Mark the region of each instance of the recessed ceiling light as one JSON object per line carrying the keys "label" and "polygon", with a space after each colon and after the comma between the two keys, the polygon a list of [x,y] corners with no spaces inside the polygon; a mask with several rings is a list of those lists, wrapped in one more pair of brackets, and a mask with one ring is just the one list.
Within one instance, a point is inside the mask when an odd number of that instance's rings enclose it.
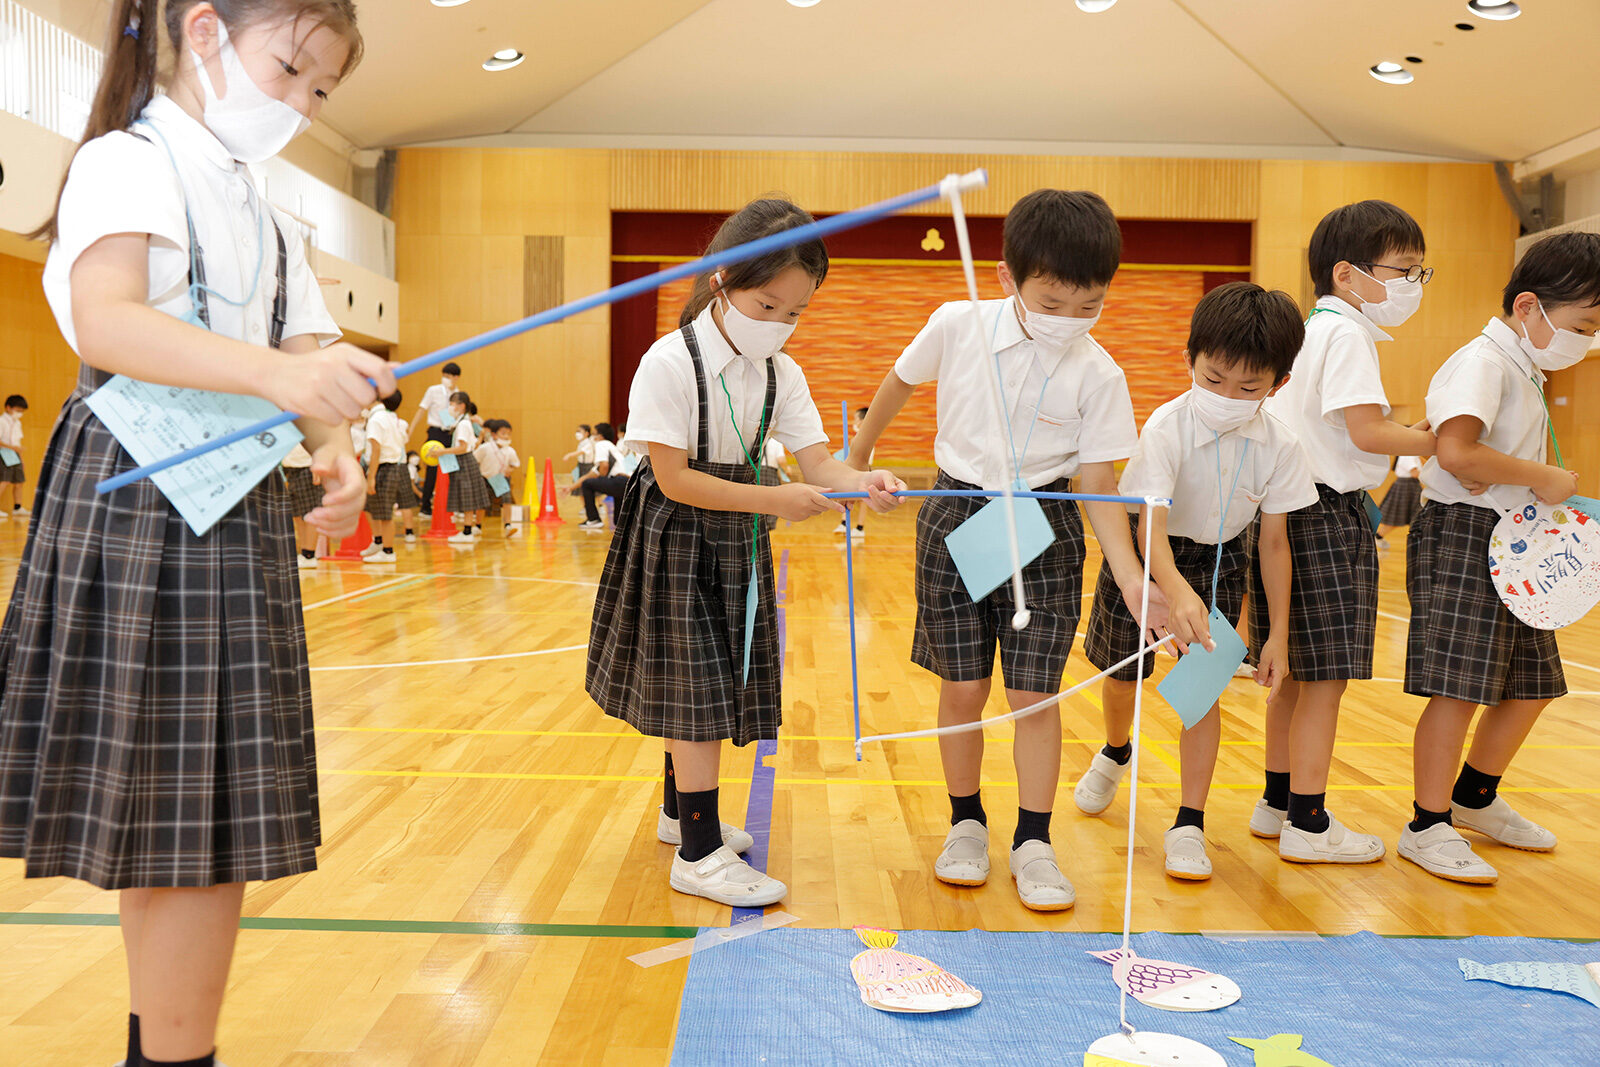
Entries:
{"label": "recessed ceiling light", "polygon": [[1076,6],[1085,13],[1100,13],[1108,10],[1115,5],[1116,0],[1075,0]]}
{"label": "recessed ceiling light", "polygon": [[786,0],[790,5],[799,8],[807,8],[816,6],[821,0]]}
{"label": "recessed ceiling light", "polygon": [[1519,4],[1510,0],[1469,0],[1467,7],[1472,15],[1488,20],[1505,21],[1517,18],[1522,13]]}
{"label": "recessed ceiling light", "polygon": [[470,0],[430,0],[434,7],[449,8],[463,5]]}
{"label": "recessed ceiling light", "polygon": [[508,48],[497,51],[482,65],[484,70],[494,72],[508,70],[522,63],[525,58],[524,54],[515,48]]}
{"label": "recessed ceiling light", "polygon": [[1401,85],[1408,84],[1414,81],[1414,75],[1399,64],[1391,61],[1382,61],[1369,68],[1369,73],[1376,79],[1387,84]]}

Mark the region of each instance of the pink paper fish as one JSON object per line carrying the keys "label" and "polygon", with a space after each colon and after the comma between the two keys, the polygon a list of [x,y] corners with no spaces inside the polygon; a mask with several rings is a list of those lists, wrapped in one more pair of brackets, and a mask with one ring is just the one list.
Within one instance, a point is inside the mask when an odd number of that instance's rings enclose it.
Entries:
{"label": "pink paper fish", "polygon": [[1141,958],[1134,954],[1115,949],[1087,954],[1113,965],[1113,981],[1139,1002],[1152,1007],[1173,1011],[1206,1011],[1224,1007],[1239,1000],[1242,994],[1240,988],[1230,979],[1199,968],[1164,961]]}

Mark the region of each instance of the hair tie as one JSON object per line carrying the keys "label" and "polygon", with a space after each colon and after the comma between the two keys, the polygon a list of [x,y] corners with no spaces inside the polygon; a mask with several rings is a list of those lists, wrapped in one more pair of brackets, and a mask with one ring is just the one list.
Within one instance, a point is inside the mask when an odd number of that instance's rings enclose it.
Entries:
{"label": "hair tie", "polygon": [[126,37],[133,37],[136,41],[139,37],[139,30],[137,26],[131,25],[124,28],[121,34]]}

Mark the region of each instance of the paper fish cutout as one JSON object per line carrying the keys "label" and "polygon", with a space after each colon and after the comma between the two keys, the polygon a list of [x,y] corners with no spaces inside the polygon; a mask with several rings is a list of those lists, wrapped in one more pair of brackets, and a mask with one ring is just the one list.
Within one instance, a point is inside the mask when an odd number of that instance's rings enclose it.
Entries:
{"label": "paper fish cutout", "polygon": [[871,1007],[887,1012],[918,1013],[938,1012],[975,1006],[982,1000],[982,993],[926,958],[895,950],[899,934],[889,930],[857,925],[854,932],[868,948],[853,958],[850,965],[851,971],[860,988],[862,1001]]}
{"label": "paper fish cutout", "polygon": [[1333,1067],[1333,1065],[1322,1059],[1300,1050],[1303,1039],[1301,1034],[1280,1034],[1264,1039],[1253,1039],[1230,1037],[1229,1040],[1254,1050],[1254,1067]]}
{"label": "paper fish cutout", "polygon": [[1228,978],[1202,969],[1159,960],[1144,959],[1115,949],[1087,954],[1113,965],[1113,978],[1118,985],[1142,1004],[1169,1011],[1205,1011],[1218,1009],[1238,1001],[1242,994],[1238,985]]}
{"label": "paper fish cutout", "polygon": [[1560,505],[1529,504],[1504,516],[1495,527],[1488,553],[1488,568],[1501,599],[1516,618],[1536,628],[1554,631],[1583,617],[1600,599],[1600,519],[1584,508],[1592,504],[1600,512],[1600,503],[1584,498],[1572,498]]}
{"label": "paper fish cutout", "polygon": [[1084,1054],[1084,1067],[1226,1067],[1226,1060],[1216,1051],[1193,1040],[1175,1035],[1146,1031],[1120,1032],[1097,1039]]}
{"label": "paper fish cutout", "polygon": [[1458,958],[1458,964],[1466,980],[1485,980],[1512,987],[1540,989],[1572,995],[1600,1007],[1600,962],[1586,965],[1542,962],[1511,962],[1485,965],[1466,958]]}

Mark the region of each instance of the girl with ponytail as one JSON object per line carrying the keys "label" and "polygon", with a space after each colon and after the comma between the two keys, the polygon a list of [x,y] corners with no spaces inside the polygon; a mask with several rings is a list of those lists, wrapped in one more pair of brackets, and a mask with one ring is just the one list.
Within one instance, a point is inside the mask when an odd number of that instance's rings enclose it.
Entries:
{"label": "girl with ponytail", "polygon": [[[0,637],[0,856],[22,858],[29,877],[69,876],[119,893],[131,992],[127,1065],[209,1064],[246,883],[310,872],[320,837],[308,670],[289,503],[281,476],[267,476],[203,534],[196,534],[151,481],[97,497],[94,484],[136,464],[86,401],[116,374],[163,386],[259,396],[305,416],[297,421],[321,484],[321,503],[302,518],[335,539],[352,533],[366,496],[346,422],[396,385],[383,359],[341,343],[291,222],[260,199],[246,165],[272,157],[305,128],[360,58],[361,44],[352,0],[115,0],[106,67],[85,133],[42,234],[52,241],[43,286],[64,337],[82,359],[78,385],[61,410],[41,472],[34,514]],[[173,59],[158,94],[162,37]]]}

